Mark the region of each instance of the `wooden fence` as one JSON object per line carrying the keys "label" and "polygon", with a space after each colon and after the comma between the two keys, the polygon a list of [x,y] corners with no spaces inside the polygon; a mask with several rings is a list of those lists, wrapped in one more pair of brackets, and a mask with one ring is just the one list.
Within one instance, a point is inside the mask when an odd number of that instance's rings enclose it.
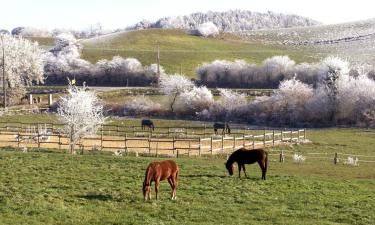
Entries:
{"label": "wooden fence", "polygon": [[[236,130],[230,135],[215,135],[206,127],[159,127],[154,131],[148,129],[144,130],[138,126],[103,125],[97,134],[84,138],[77,144],[76,149],[83,151],[119,151],[144,153],[156,155],[169,155],[173,156],[186,155],[201,155],[225,153],[229,153],[236,149],[243,147],[253,149],[279,145],[287,143],[297,143],[306,140],[306,130]],[[21,148],[52,148],[61,150],[65,150],[69,149],[69,134],[65,132],[63,124],[14,123],[0,123],[0,146],[9,146]]]}

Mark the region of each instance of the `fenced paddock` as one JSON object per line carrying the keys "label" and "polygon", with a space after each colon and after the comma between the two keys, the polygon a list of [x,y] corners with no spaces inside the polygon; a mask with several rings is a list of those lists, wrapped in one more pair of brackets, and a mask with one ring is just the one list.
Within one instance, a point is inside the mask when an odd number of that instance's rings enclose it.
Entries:
{"label": "fenced paddock", "polygon": [[[285,144],[298,143],[306,140],[306,130],[246,130],[234,129],[230,135],[217,135],[213,134],[213,129],[204,126],[188,127],[158,127],[153,131],[149,129],[144,130],[139,126],[103,125],[96,134],[83,139],[77,144],[76,149],[83,151],[110,151],[135,152],[156,155],[167,155],[173,157],[177,157],[180,155],[205,155],[212,154],[229,153],[236,149],[243,147],[254,149]],[[63,124],[13,123],[0,123],[0,146],[8,146],[20,148],[51,148],[65,151],[69,149],[69,134],[65,132]]]}

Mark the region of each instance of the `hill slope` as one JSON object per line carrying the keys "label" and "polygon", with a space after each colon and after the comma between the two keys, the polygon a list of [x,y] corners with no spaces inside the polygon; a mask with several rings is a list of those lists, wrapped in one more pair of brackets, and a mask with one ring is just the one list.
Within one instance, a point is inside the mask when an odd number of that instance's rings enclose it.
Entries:
{"label": "hill slope", "polygon": [[144,64],[156,63],[156,53],[157,45],[160,46],[161,65],[165,68],[167,73],[179,73],[182,67],[183,73],[191,77],[195,77],[195,71],[196,67],[205,62],[209,62],[218,59],[225,59],[229,60],[244,59],[253,63],[259,63],[269,57],[276,55],[288,55],[299,62],[302,61],[313,61],[317,60],[314,55],[307,54],[297,49],[290,49],[290,47],[278,44],[272,45],[265,45],[258,41],[245,41],[231,34],[222,34],[218,37],[209,39],[188,35],[183,30],[173,29],[148,29],[150,30],[132,31],[112,34],[80,41],[84,47],[82,52],[84,58],[94,63],[103,58],[109,59],[117,55],[125,57],[133,57],[138,59]]}
{"label": "hill slope", "polygon": [[375,19],[366,20],[332,25],[324,25],[311,27],[295,28],[243,32],[238,35],[247,40],[253,42],[259,42],[268,45],[284,45],[292,49],[299,49],[303,51],[310,52],[319,55],[333,54],[348,58],[352,61],[364,62],[373,64],[375,59]]}

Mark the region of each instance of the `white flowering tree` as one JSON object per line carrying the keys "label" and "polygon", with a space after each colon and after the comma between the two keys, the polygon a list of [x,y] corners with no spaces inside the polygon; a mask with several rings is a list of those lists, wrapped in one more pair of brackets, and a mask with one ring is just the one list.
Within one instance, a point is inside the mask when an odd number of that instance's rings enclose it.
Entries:
{"label": "white flowering tree", "polygon": [[173,75],[169,76],[165,75],[160,76],[159,82],[159,86],[161,90],[163,93],[171,98],[170,104],[170,108],[173,113],[174,111],[174,105],[178,96],[187,91],[190,91],[194,86],[193,82],[191,81],[187,78],[185,76],[176,74],[177,75]]}
{"label": "white flowering tree", "polygon": [[[42,52],[37,43],[33,43],[23,38],[17,38],[7,35],[0,35],[0,69],[1,71],[5,70],[5,84],[8,91],[6,98],[9,99],[9,103],[13,104],[18,102],[26,92],[26,86],[30,86],[34,83],[43,83],[44,79],[43,74],[43,69]],[[3,85],[2,81],[0,85]]]}
{"label": "white flowering tree", "polygon": [[61,98],[58,109],[58,114],[65,125],[65,128],[68,134],[69,132],[70,150],[73,154],[75,145],[84,137],[91,134],[94,134],[98,129],[104,122],[105,118],[103,114],[103,106],[100,102],[96,95],[92,91],[87,91],[85,86],[81,87],[78,87],[70,84],[67,90],[69,94]]}

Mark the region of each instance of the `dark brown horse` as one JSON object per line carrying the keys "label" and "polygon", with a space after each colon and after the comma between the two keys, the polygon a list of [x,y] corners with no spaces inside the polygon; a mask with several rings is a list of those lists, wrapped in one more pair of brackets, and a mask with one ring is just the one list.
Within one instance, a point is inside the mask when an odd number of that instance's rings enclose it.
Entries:
{"label": "dark brown horse", "polygon": [[240,148],[242,149],[237,150],[230,155],[226,163],[225,164],[228,171],[230,175],[233,175],[233,165],[236,161],[238,165],[239,175],[240,178],[241,168],[244,171],[246,178],[247,176],[245,168],[245,164],[252,164],[256,162],[258,162],[259,165],[262,171],[262,179],[266,181],[266,176],[268,160],[268,154],[265,150],[261,149],[252,150],[248,150],[244,148]]}
{"label": "dark brown horse", "polygon": [[158,193],[160,182],[161,181],[167,179],[172,189],[171,196],[172,200],[176,199],[176,195],[177,183],[179,169],[175,161],[171,160],[164,160],[166,161],[154,162],[150,163],[146,170],[145,179],[143,183],[143,193],[145,201],[150,200],[151,200],[151,185],[154,180],[155,184],[155,188],[156,200],[158,197]]}
{"label": "dark brown horse", "polygon": [[214,123],[213,127],[214,129],[215,134],[218,134],[218,129],[222,129],[222,134],[224,135],[226,133],[230,134],[231,132],[230,128],[228,124],[229,123]]}
{"label": "dark brown horse", "polygon": [[147,127],[150,129],[154,130],[154,124],[152,120],[147,119],[143,119],[141,122],[142,130],[144,130],[146,126]]}

